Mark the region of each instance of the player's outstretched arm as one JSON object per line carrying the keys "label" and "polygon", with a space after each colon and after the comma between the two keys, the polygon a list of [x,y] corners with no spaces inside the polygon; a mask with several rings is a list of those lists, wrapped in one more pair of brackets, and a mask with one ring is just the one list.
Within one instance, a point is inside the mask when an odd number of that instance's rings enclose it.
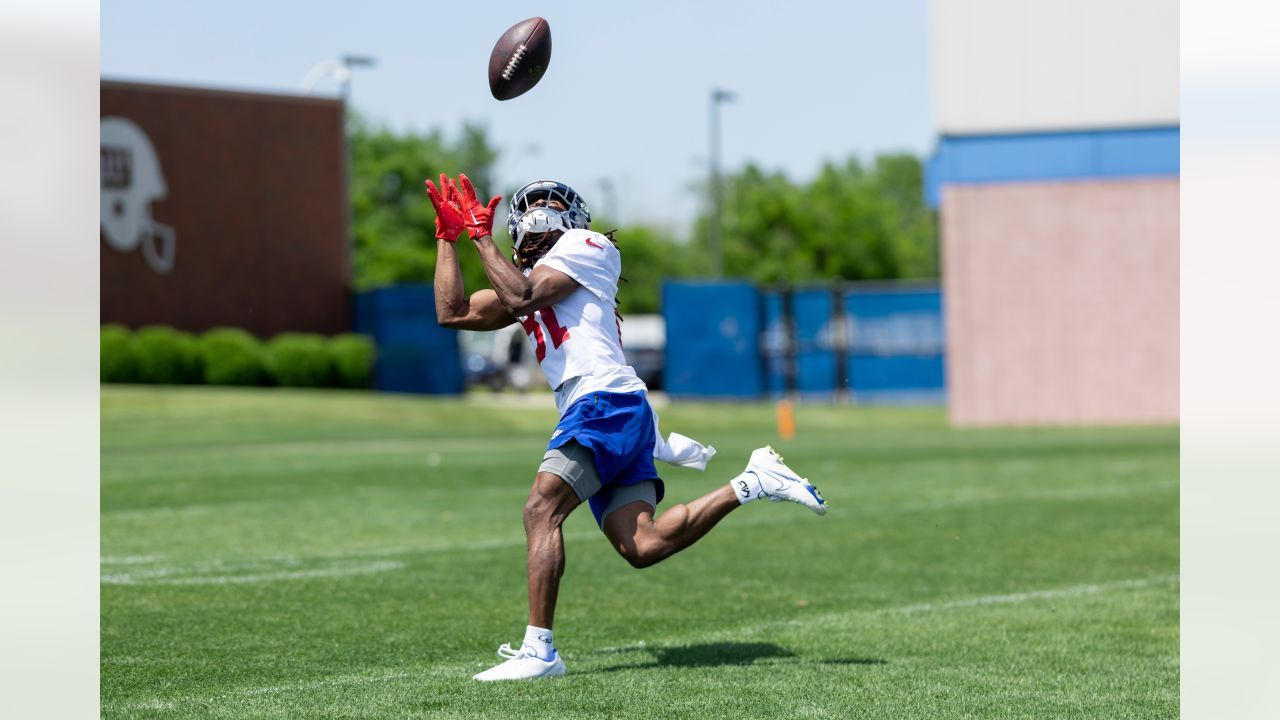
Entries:
{"label": "player's outstretched arm", "polygon": [[579,283],[567,274],[545,266],[536,267],[527,278],[503,255],[489,235],[474,238],[474,242],[481,256],[484,269],[499,299],[507,312],[516,317],[525,316],[561,301],[579,287]]}
{"label": "player's outstretched arm", "polygon": [[456,253],[456,240],[465,228],[460,199],[453,183],[442,173],[439,189],[430,181],[426,182],[428,195],[436,211],[437,237],[437,254],[434,278],[435,301],[438,324],[455,329],[494,330],[515,323],[514,317],[507,313],[493,290],[483,290],[473,294],[469,301],[465,295],[463,281]]}
{"label": "player's outstretched arm", "polygon": [[442,326],[457,329],[480,330],[496,330],[515,323],[515,319],[505,308],[494,291],[490,289],[485,289],[476,292],[459,307],[452,307],[442,311],[441,303],[437,300],[437,320]]}
{"label": "player's outstretched arm", "polygon": [[466,228],[481,256],[484,269],[506,311],[516,317],[525,316],[563,300],[579,286],[578,282],[564,273],[544,267],[536,268],[527,278],[507,260],[492,239],[493,213],[502,196],[495,196],[486,204],[480,201],[472,184],[466,174],[459,174],[460,187],[451,181],[449,191],[457,200]]}
{"label": "player's outstretched arm", "polygon": [[495,330],[512,324],[517,321],[505,308],[495,292],[489,289],[477,291],[468,299],[465,295],[462,278],[454,244],[441,240],[438,244],[435,274],[435,301],[438,324],[455,329],[482,330]]}

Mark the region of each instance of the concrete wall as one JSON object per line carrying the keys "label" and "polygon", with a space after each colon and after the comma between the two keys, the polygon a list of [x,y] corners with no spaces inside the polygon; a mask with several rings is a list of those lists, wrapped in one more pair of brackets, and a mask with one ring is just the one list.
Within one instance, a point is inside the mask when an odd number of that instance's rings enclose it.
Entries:
{"label": "concrete wall", "polygon": [[931,9],[932,87],[936,130],[942,135],[1090,128],[1177,125],[1179,116],[1179,3],[1172,0],[933,0]]}
{"label": "concrete wall", "polygon": [[1178,420],[1179,340],[1179,184],[1176,177],[1108,180],[945,185],[942,190],[942,227],[949,408],[953,423],[960,425],[1172,422]]}

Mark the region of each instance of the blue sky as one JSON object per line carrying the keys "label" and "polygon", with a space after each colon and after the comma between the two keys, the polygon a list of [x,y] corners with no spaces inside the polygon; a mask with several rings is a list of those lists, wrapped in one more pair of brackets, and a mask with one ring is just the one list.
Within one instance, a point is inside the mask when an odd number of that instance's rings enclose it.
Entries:
{"label": "blue sky", "polygon": [[[215,3],[104,0],[101,6],[101,73],[110,78],[294,93],[313,65],[349,52],[376,56],[379,65],[354,76],[352,103],[361,112],[395,127],[456,133],[464,121],[482,122],[503,155],[496,172],[503,187],[547,176],[574,185],[599,211],[607,208],[601,181],[613,183],[621,222],[660,222],[682,233],[701,206],[691,187],[707,178],[708,94],[713,87],[729,88],[738,98],[723,111],[723,159],[729,171],[751,162],[804,181],[825,161],[892,151],[929,152],[933,136],[929,111],[927,1],[767,2],[703,3],[660,0],[646,3],[556,2],[540,6],[499,0],[482,3],[409,2],[401,0],[286,2],[227,0]],[[547,75],[535,89],[515,100],[499,103],[488,94],[487,58],[497,37],[510,25],[533,14],[548,18],[553,37],[553,54]],[[317,92],[336,95],[337,86],[327,82]]]}

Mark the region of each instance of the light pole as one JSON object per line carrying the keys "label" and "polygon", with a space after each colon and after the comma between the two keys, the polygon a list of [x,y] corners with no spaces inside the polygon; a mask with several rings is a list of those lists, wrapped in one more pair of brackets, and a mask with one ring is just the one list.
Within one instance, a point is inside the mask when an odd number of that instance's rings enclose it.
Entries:
{"label": "light pole", "polygon": [[357,68],[371,69],[376,66],[376,59],[371,56],[366,56],[346,54],[342,58],[341,62],[345,71],[343,79],[341,80],[342,96],[345,104],[349,105],[352,69]]}
{"label": "light pole", "polygon": [[599,185],[604,197],[604,205],[607,209],[609,218],[615,225],[620,223],[618,216],[615,189],[614,182],[608,177],[599,179]]}
{"label": "light pole", "polygon": [[709,130],[711,191],[713,204],[710,230],[712,265],[712,277],[721,278],[724,273],[723,225],[723,195],[720,165],[720,147],[721,141],[720,118],[720,104],[734,100],[735,96],[732,92],[718,88],[712,90],[710,97],[710,126]]}
{"label": "light pole", "polygon": [[353,68],[373,68],[376,64],[376,59],[370,56],[365,56],[346,54],[339,61],[331,60],[321,62],[314,66],[300,84],[299,90],[305,94],[310,94],[318,83],[327,78],[333,78],[339,85],[342,103],[341,132],[343,139],[342,174],[344,189],[343,223],[346,235],[348,266],[347,273],[349,282],[353,280],[354,231],[352,214],[351,167],[350,148],[346,125],[350,108],[351,77]]}
{"label": "light pole", "polygon": [[321,62],[314,66],[300,84],[300,90],[305,94],[310,94],[318,83],[327,78],[333,79],[338,83],[344,106],[349,105],[352,72],[353,68],[373,68],[376,64],[376,59],[371,56],[366,56],[346,54],[339,60],[330,60]]}

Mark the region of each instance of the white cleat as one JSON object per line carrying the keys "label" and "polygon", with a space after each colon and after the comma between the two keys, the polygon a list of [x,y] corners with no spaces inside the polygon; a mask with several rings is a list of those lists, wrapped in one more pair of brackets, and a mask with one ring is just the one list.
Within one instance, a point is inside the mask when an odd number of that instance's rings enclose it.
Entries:
{"label": "white cleat", "polygon": [[539,658],[531,648],[523,646],[518,650],[513,650],[509,644],[503,644],[498,651],[498,655],[508,660],[474,676],[473,680],[482,681],[517,680],[565,675],[566,667],[558,651],[550,662]]}
{"label": "white cleat", "polygon": [[763,497],[767,497],[771,502],[791,501],[805,506],[819,515],[825,515],[828,511],[828,504],[814,485],[783,463],[783,458],[771,447],[767,446],[753,451],[746,470],[755,474],[760,480]]}

